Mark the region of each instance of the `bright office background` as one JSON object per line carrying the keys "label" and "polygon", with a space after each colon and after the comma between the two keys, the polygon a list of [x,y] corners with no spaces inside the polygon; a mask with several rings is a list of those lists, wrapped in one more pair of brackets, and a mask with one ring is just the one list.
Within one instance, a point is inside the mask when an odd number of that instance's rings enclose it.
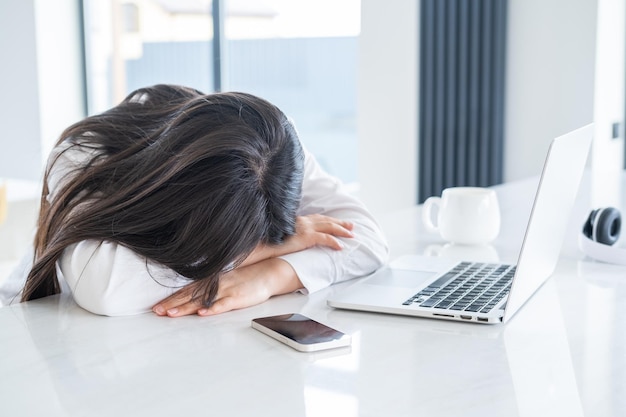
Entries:
{"label": "bright office background", "polygon": [[[171,83],[190,86],[205,92],[220,91],[243,91],[260,96],[277,105],[294,120],[302,140],[326,170],[350,184],[357,183],[356,103],[357,41],[360,30],[360,0],[227,0],[223,2],[221,44],[221,71],[214,70],[215,57],[212,2],[208,0],[144,0],[120,1],[84,0],[88,101],[89,114],[101,112],[120,102],[131,90],[156,83]],[[215,82],[215,72],[221,73],[220,81]]]}
{"label": "bright office background", "polygon": [[[222,90],[245,90],[273,101],[295,120],[305,145],[313,151],[327,170],[345,180],[376,213],[409,206],[416,202],[417,176],[419,0],[223,0],[224,53]],[[210,0],[1,0],[0,5],[0,49],[4,54],[0,74],[5,94],[0,103],[0,120],[4,128],[0,143],[0,177],[40,180],[46,155],[63,129],[88,114],[104,110],[119,101],[127,92],[142,85],[166,82],[186,84],[209,92],[213,89],[211,52],[212,22]],[[504,181],[511,181],[539,174],[550,139],[595,120],[597,137],[591,164],[603,170],[623,169],[624,103],[624,22],[626,14],[623,0],[509,0],[506,67]],[[617,138],[613,138],[615,124],[619,126]]]}

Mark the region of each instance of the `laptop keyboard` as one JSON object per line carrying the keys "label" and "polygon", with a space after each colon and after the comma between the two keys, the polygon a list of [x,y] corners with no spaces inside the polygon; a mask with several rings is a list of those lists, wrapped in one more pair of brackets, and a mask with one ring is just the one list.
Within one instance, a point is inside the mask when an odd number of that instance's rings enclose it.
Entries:
{"label": "laptop keyboard", "polygon": [[443,309],[473,312],[488,313],[509,293],[513,276],[515,272],[515,265],[510,265],[483,263],[461,262],[447,273],[403,303],[405,305],[417,304],[422,307],[432,307],[438,309]]}

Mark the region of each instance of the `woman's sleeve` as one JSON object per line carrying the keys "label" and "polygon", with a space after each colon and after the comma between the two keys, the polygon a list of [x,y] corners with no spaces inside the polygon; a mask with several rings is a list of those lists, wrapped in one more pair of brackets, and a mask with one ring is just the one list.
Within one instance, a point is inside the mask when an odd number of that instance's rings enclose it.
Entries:
{"label": "woman's sleeve", "polygon": [[[77,304],[89,311],[96,314],[111,316],[138,314],[150,311],[153,305],[175,292],[190,281],[170,269],[149,261],[127,248],[116,243],[107,241],[86,240],[67,247],[57,263],[57,273],[68,285]],[[73,178],[75,172],[97,154],[95,150],[65,142],[54,149],[48,163],[50,167],[48,178],[49,193],[47,198],[51,201],[62,186]]]}
{"label": "woman's sleeve", "polygon": [[305,292],[312,293],[335,283],[370,274],[383,265],[388,260],[388,246],[381,230],[374,218],[360,201],[346,191],[340,181],[323,170],[312,155],[305,150],[305,166],[302,193],[302,199],[298,215],[321,214],[354,222],[353,238],[340,238],[344,248],[339,251],[324,247],[316,247],[282,256],[294,269],[305,288]]}
{"label": "woman's sleeve", "polygon": [[170,269],[147,260],[124,246],[112,242],[88,240],[67,247],[57,265],[57,270],[67,283],[77,304],[86,310],[96,314],[111,316],[130,315],[148,312],[158,302],[172,294],[190,281]]}

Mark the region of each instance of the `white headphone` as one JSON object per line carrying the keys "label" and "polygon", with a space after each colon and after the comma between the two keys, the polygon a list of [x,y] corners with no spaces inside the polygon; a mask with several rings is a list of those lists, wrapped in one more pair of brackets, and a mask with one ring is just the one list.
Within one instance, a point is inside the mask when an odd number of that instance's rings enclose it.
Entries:
{"label": "white headphone", "polygon": [[618,241],[621,229],[621,215],[619,211],[612,207],[593,209],[584,225],[582,232],[579,236],[579,246],[584,253],[590,257],[600,261],[615,264],[626,265],[626,249],[612,246]]}

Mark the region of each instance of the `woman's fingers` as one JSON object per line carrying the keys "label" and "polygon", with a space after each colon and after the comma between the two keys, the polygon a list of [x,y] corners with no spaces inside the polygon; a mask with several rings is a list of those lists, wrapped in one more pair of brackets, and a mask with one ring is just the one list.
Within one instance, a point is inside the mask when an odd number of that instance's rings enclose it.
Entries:
{"label": "woman's fingers", "polygon": [[209,307],[204,307],[198,310],[197,314],[201,316],[209,316],[224,313],[238,308],[235,303],[235,299],[231,297],[225,297],[217,300]]}
{"label": "woman's fingers", "polygon": [[168,309],[166,313],[169,317],[177,317],[184,316],[192,314],[196,314],[199,310],[203,308],[202,304],[196,301],[191,301]]}
{"label": "woman's fingers", "polygon": [[175,293],[156,304],[152,309],[154,313],[160,316],[165,316],[176,317],[195,313],[199,309],[203,307],[200,302],[193,299],[194,289],[198,282],[192,282]]}
{"label": "woman's fingers", "polygon": [[336,234],[339,236],[351,237],[354,225],[352,222],[318,214],[303,216],[298,217],[296,223],[296,229],[301,228],[311,227],[318,231],[332,234]]}
{"label": "woman's fingers", "polygon": [[352,230],[353,225],[351,223],[349,228],[345,225],[333,222],[325,222],[320,224],[318,228],[318,232],[320,232],[339,237],[345,237],[349,238],[354,236]]}
{"label": "woman's fingers", "polygon": [[354,236],[352,232],[353,227],[353,223],[347,221],[343,221],[323,215],[314,215],[302,219],[299,229],[296,234],[301,234],[308,242],[308,246],[313,246],[317,245],[324,246],[337,250],[341,250],[343,246],[341,242],[338,238],[351,238]]}
{"label": "woman's fingers", "polygon": [[313,245],[328,247],[334,250],[340,250],[344,248],[344,246],[341,241],[334,236],[329,234],[323,233],[316,233],[313,237]]}

